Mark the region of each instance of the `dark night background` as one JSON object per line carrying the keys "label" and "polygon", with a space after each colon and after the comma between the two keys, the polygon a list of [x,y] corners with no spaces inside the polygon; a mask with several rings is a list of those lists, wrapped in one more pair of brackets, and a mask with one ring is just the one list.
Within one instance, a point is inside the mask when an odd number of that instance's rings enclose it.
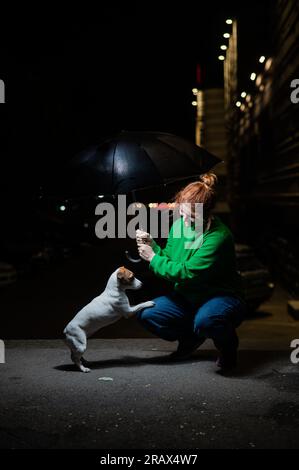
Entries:
{"label": "dark night background", "polygon": [[[190,104],[194,99],[191,88],[198,87],[204,89],[223,87],[223,65],[218,59],[220,45],[223,41],[223,34],[228,28],[225,23],[226,18],[237,18],[242,32],[240,36],[241,64],[239,71],[240,86],[247,87],[249,70],[254,67],[257,59],[252,50],[268,53],[271,26],[269,0],[240,2],[231,0],[224,2],[188,2],[176,5],[171,2],[135,2],[100,4],[95,8],[86,5],[65,10],[56,6],[18,9],[5,13],[0,35],[0,76],[6,84],[6,104],[0,107],[1,196],[0,203],[1,222],[0,241],[0,260],[11,264],[18,270],[18,278],[34,272],[36,257],[47,258],[49,249],[54,260],[73,247],[82,235],[77,225],[67,224],[65,219],[56,220],[61,202],[53,203],[50,211],[43,209],[46,219],[37,216],[40,187],[47,179],[55,190],[64,165],[76,154],[87,147],[100,142],[103,137],[125,130],[147,130],[169,132],[195,141],[196,109]],[[108,264],[102,274],[104,279],[110,269]],[[89,223],[92,235],[94,239],[94,223]],[[115,263],[125,263],[126,259],[117,258]],[[122,254],[121,240],[116,241]],[[94,212],[94,205],[90,204],[88,210]],[[87,233],[80,221],[82,232]],[[51,225],[54,217],[55,230]]]}
{"label": "dark night background", "polygon": [[[299,13],[297,0],[199,0],[180,2],[97,2],[96,7],[86,3],[15,4],[6,9],[1,5],[0,40],[0,78],[5,82],[6,102],[0,106],[0,344],[5,346],[5,359],[0,366],[0,449],[98,449],[129,449],[298,448],[299,408],[299,383],[298,364],[290,360],[290,342],[299,337],[299,217],[299,106],[290,101],[290,80],[299,77],[298,43]],[[223,64],[217,59],[228,17],[235,19],[226,62],[233,73],[224,80],[229,97],[221,108],[227,167],[220,183],[220,213],[231,228],[239,248],[237,258],[251,308],[238,331],[240,342],[238,367],[230,374],[221,374],[215,366],[216,350],[209,340],[187,361],[170,363],[168,357],[177,345],[152,336],[135,318],[123,319],[101,330],[90,340],[86,358],[92,363],[90,375],[75,371],[63,340],[63,329],[77,311],[102,291],[113,268],[126,264],[144,284],[141,290],[127,294],[132,305],[167,293],[173,287],[150,273],[146,261],[130,266],[124,252],[136,243],[132,240],[94,240],[94,208],[98,197],[76,200],[45,197],[44,214],[38,213],[40,186],[46,180],[56,186],[64,164],[80,151],[101,141],[103,137],[125,130],[169,132],[195,141],[196,110],[192,88],[202,89],[206,97],[213,88],[223,88]],[[249,77],[254,70],[261,76],[262,86]],[[211,141],[218,143],[213,126]],[[158,190],[151,201],[159,201]],[[92,230],[92,243],[86,232]],[[266,63],[258,61],[263,53]]]}
{"label": "dark night background", "polygon": [[[191,105],[192,97],[191,89],[196,85],[196,65],[200,63],[205,86],[217,86],[222,84],[222,65],[217,58],[225,18],[234,14],[242,15],[252,21],[253,37],[256,33],[256,24],[267,25],[263,20],[263,2],[204,2],[198,1],[175,5],[170,2],[155,3],[141,2],[99,4],[96,10],[86,6],[79,9],[72,8],[65,11],[60,7],[25,9],[7,13],[2,20],[0,48],[1,56],[0,73],[6,84],[6,106],[1,106],[1,155],[2,178],[1,185],[9,200],[23,198],[39,183],[39,176],[49,164],[59,169],[59,164],[92,143],[98,142],[101,137],[124,129],[168,131],[194,140],[195,112]],[[260,4],[259,9],[251,10],[253,3]],[[260,21],[256,18],[258,10]]]}

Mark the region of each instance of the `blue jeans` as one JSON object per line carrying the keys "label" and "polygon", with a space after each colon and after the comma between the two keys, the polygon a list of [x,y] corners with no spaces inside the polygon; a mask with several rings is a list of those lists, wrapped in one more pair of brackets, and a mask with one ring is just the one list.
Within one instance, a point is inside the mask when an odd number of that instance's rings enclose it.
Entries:
{"label": "blue jeans", "polygon": [[155,307],[146,308],[138,312],[137,318],[146,329],[163,339],[170,341],[177,341],[192,340],[202,342],[207,338],[211,338],[218,350],[236,349],[238,346],[238,338],[235,330],[242,322],[246,313],[246,303],[240,300],[236,297],[226,295],[213,297],[199,306],[195,306],[191,304],[181,295],[173,291],[170,295],[158,297],[154,299]]}

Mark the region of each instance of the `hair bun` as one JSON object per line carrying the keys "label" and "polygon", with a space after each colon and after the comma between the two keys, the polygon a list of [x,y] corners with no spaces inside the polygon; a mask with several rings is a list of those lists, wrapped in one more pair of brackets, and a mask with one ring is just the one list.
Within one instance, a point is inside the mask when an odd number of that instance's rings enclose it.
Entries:
{"label": "hair bun", "polygon": [[217,183],[218,179],[216,175],[217,174],[211,173],[207,173],[200,176],[200,180],[207,186],[212,189],[215,185]]}

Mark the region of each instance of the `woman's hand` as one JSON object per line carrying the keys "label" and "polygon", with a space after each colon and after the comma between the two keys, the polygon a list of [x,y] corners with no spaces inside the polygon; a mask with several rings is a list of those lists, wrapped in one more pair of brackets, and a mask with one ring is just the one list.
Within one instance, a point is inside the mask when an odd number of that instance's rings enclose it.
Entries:
{"label": "woman's hand", "polygon": [[153,257],[154,257],[155,253],[152,248],[153,240],[152,236],[148,233],[144,231],[140,230],[136,230],[136,239],[139,255],[143,260],[150,262]]}
{"label": "woman's hand", "polygon": [[136,229],[136,240],[138,247],[143,244],[147,245],[152,246],[153,240],[152,236],[148,233],[144,231],[138,229],[137,231]]}
{"label": "woman's hand", "polygon": [[139,256],[144,260],[150,262],[155,255],[155,253],[151,247],[152,246],[150,246],[146,244],[139,244],[138,247]]}

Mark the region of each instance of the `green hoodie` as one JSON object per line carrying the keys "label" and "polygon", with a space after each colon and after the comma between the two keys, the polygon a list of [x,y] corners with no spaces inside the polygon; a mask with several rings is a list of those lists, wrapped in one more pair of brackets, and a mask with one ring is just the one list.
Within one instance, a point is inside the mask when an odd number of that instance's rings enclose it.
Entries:
{"label": "green hoodie", "polygon": [[[176,220],[171,227],[166,246],[163,250],[154,240],[152,246],[155,254],[150,263],[149,268],[158,276],[174,283],[174,289],[194,304],[202,304],[210,298],[220,295],[231,295],[244,300],[244,293],[242,285],[242,279],[236,268],[236,261],[233,235],[229,229],[218,216],[214,216],[209,229],[198,238],[197,246],[191,248],[186,248],[185,243],[193,239],[196,232],[192,227],[186,227],[182,217]],[[177,233],[182,233],[179,239]]]}

